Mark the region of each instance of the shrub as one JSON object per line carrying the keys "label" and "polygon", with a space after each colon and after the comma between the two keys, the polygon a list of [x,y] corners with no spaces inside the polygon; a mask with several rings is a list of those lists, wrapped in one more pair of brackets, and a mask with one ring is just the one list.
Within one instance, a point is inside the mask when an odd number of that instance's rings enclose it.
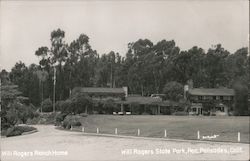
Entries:
{"label": "shrub", "polygon": [[36,130],[36,128],[29,126],[15,126],[16,131],[17,130],[20,130],[22,133],[31,131]]}
{"label": "shrub", "polygon": [[8,137],[13,136],[21,135],[22,133],[31,131],[36,130],[36,128],[29,126],[15,126],[8,128],[6,132],[6,136]]}
{"label": "shrub", "polygon": [[72,101],[71,105],[70,112],[73,112],[75,114],[79,114],[84,112],[87,113],[88,109],[89,106],[90,108],[93,104],[92,99],[87,95],[83,93],[74,93],[73,95],[72,93],[71,101]]}
{"label": "shrub", "polygon": [[62,101],[60,103],[60,111],[63,113],[67,113],[67,114],[72,112],[71,105],[72,107],[72,101],[70,99],[66,99],[68,100]]}
{"label": "shrub", "polygon": [[34,119],[29,119],[27,120],[27,124],[55,124],[56,116],[57,115],[59,114],[57,113],[43,113],[41,114],[37,117],[32,118]]}
{"label": "shrub", "polygon": [[7,122],[7,124],[14,126],[18,121],[19,119],[18,114],[18,110],[15,108],[11,107],[6,113],[6,117],[5,115]]}
{"label": "shrub", "polygon": [[31,119],[35,117],[36,115],[37,117],[37,114],[32,107],[32,106],[21,105],[19,109],[18,115],[20,120],[25,124],[30,117]]}
{"label": "shrub", "polygon": [[62,124],[63,128],[65,128],[70,129],[72,125],[73,126],[81,126],[81,121],[80,123],[81,116],[67,115]]}
{"label": "shrub", "polygon": [[53,110],[53,106],[52,101],[48,98],[44,100],[41,105],[42,111],[43,112],[52,112]]}
{"label": "shrub", "polygon": [[63,101],[58,101],[55,103],[55,107],[57,111],[61,111],[62,107],[62,104],[65,102]]}
{"label": "shrub", "polygon": [[75,126],[81,126],[82,125],[80,121],[75,121],[77,122],[72,122],[72,124],[70,125]]}
{"label": "shrub", "polygon": [[35,117],[31,119],[28,119],[26,123],[26,124],[30,125],[34,125],[39,123],[40,117]]}
{"label": "shrub", "polygon": [[11,127],[7,129],[6,134],[7,137],[21,135],[22,133],[23,132],[19,129],[14,128],[16,127]]}
{"label": "shrub", "polygon": [[57,126],[61,125],[61,123],[65,118],[65,117],[68,115],[64,113],[60,113],[56,115],[55,120],[55,125]]}

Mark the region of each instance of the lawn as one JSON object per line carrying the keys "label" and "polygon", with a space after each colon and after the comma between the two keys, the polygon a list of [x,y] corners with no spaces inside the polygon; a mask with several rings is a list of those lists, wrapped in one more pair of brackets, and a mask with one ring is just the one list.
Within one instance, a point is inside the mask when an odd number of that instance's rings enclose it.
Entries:
{"label": "lawn", "polygon": [[125,116],[103,115],[90,115],[87,117],[83,117],[81,121],[85,129],[85,132],[94,133],[96,132],[96,128],[99,128],[99,133],[110,134],[115,134],[115,128],[119,129],[118,130],[118,134],[123,135],[136,136],[138,127],[140,130],[140,136],[149,137],[164,137],[164,130],[167,129],[167,137],[173,139],[197,139],[197,131],[200,130],[200,137],[205,136],[219,135],[218,137],[212,140],[219,141],[226,141],[237,142],[238,132],[240,132],[241,138],[241,142],[249,143],[249,117],[219,117],[213,116],[209,117],[203,116],[178,116],[156,115],[135,115]]}

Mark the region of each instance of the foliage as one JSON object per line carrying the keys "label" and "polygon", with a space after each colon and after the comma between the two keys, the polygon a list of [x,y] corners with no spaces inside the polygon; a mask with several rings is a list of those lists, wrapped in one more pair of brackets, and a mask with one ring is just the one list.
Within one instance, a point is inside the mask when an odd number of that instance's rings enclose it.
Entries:
{"label": "foliage", "polygon": [[72,101],[71,106],[71,112],[73,112],[75,114],[79,114],[85,112],[86,114],[88,110],[89,109],[87,108],[92,106],[92,101],[90,97],[85,94],[84,94],[80,92],[78,93],[74,93],[76,94],[72,95],[71,100]]}
{"label": "foliage", "polygon": [[[65,100],[72,96],[72,89],[75,87],[120,87],[127,86],[129,90],[130,94],[139,94],[146,96],[157,93],[165,93],[165,87],[167,83],[178,82],[183,85],[189,80],[193,80],[195,87],[213,88],[222,87],[232,88],[234,84],[237,80],[243,80],[242,85],[246,85],[250,82],[249,69],[249,56],[247,47],[243,47],[232,53],[231,53],[220,44],[214,45],[206,51],[198,46],[194,46],[187,50],[181,50],[176,44],[175,40],[160,40],[155,43],[148,39],[139,39],[133,42],[128,42],[127,53],[122,53],[124,57],[119,53],[112,51],[105,53],[99,53],[91,47],[90,39],[87,35],[82,33],[76,39],[71,42],[65,42],[66,33],[61,29],[56,29],[51,32],[50,38],[50,45],[38,47],[35,54],[40,60],[38,65],[34,64],[27,66],[22,62],[17,62],[10,72],[2,70],[0,74],[1,79],[4,86],[14,84],[18,85],[18,89],[24,97],[28,97],[31,103],[37,106],[41,105],[43,98],[53,98],[53,87],[54,78],[56,78],[55,91],[56,101]],[[175,96],[173,99],[179,100]]]}
{"label": "foliage", "polygon": [[53,110],[53,106],[52,101],[48,98],[46,99],[42,102],[41,107],[43,112],[52,112]]}
{"label": "foliage", "polygon": [[19,95],[21,95],[21,93],[17,88],[19,87],[16,85],[5,85],[1,86],[1,101],[3,102],[1,102],[4,109],[7,108],[7,107],[9,104],[14,102]]}
{"label": "foliage", "polygon": [[[5,115],[6,121],[10,126],[15,126],[13,125],[17,124],[18,120],[19,120],[18,115],[18,109],[17,111],[16,107],[14,107],[10,108],[6,113],[6,117]],[[16,103],[12,105],[17,106],[18,106]]]}
{"label": "foliage", "polygon": [[140,114],[144,111],[141,107],[140,109],[140,104],[137,102],[132,102],[131,105],[132,110],[133,108],[133,113],[136,114]]}
{"label": "foliage", "polygon": [[118,109],[117,107],[114,100],[113,99],[109,99],[105,101],[103,107],[106,112],[110,114],[111,114],[115,111],[118,111],[119,107]]}
{"label": "foliage", "polygon": [[55,120],[57,113],[40,113],[39,116],[35,117],[31,119],[29,119],[27,120],[27,124],[44,124],[46,125],[51,124],[55,124]]}
{"label": "foliage", "polygon": [[67,114],[72,112],[71,109],[72,103],[71,99],[68,99],[64,101],[61,103],[60,109],[62,113],[66,113]]}
{"label": "foliage", "polygon": [[239,81],[238,81],[234,84],[235,96],[235,105],[234,109],[235,115],[249,115],[248,106],[248,87],[241,82]]}
{"label": "foliage", "polygon": [[177,82],[173,81],[171,82],[165,84],[167,85],[165,85],[163,90],[165,95],[166,95],[166,99],[172,100],[175,101],[179,101],[182,97],[183,99],[183,91],[184,93],[183,85]]}
{"label": "foliage", "polygon": [[67,115],[66,113],[58,113],[55,117],[55,124],[57,125],[61,125],[61,123],[65,118]]}
{"label": "foliage", "polygon": [[30,105],[29,106],[25,105],[21,105],[19,108],[19,112],[18,115],[19,119],[23,122],[22,123],[26,124],[26,123],[29,118],[31,119],[35,117],[38,117],[38,112],[37,114],[34,110],[34,107]]}
{"label": "foliage", "polygon": [[81,121],[80,123],[81,116],[67,115],[62,124],[63,127],[69,129],[73,126],[81,126]]}
{"label": "foliage", "polygon": [[36,128],[29,126],[15,126],[11,127],[6,130],[6,134],[5,134],[7,137],[21,135],[22,133],[31,131],[36,130]]}

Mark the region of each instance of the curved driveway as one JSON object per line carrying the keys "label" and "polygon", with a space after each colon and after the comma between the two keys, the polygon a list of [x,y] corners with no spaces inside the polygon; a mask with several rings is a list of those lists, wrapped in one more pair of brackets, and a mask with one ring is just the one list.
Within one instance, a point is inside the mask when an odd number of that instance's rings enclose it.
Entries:
{"label": "curved driveway", "polygon": [[14,137],[5,138],[1,138],[1,161],[10,160],[88,160],[249,160],[249,144],[212,143],[197,143],[169,141],[152,140],[124,138],[120,138],[91,136],[84,135],[79,132],[64,131],[55,129],[55,127],[50,125],[37,125],[38,132],[32,134]]}

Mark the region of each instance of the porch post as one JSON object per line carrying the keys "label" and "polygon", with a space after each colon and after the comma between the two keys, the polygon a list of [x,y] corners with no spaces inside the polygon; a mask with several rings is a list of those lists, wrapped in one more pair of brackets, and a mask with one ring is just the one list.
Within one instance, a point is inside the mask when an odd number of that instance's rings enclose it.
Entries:
{"label": "porch post", "polygon": [[125,111],[124,110],[123,108],[123,104],[121,104],[121,112]]}
{"label": "porch post", "polygon": [[160,105],[158,105],[158,116],[160,113]]}

